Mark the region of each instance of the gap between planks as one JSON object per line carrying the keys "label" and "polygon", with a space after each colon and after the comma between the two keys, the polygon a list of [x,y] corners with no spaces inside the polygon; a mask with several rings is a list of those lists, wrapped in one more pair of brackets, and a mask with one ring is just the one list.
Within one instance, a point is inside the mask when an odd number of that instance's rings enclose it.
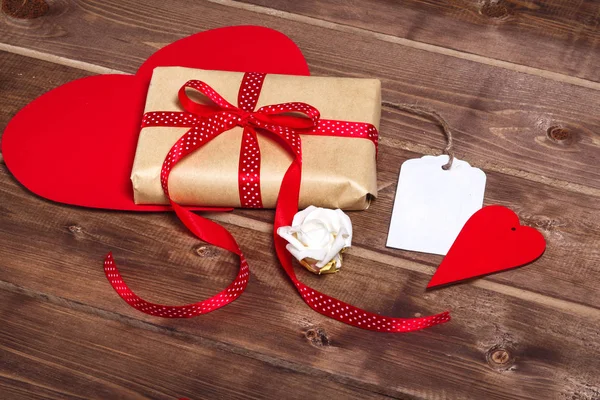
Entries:
{"label": "gap between planks", "polygon": [[263,6],[238,2],[234,0],[206,0],[212,3],[220,5],[272,16],[297,22],[343,32],[372,37],[379,40],[393,43],[429,52],[466,60],[545,78],[552,80],[593,89],[600,90],[600,82],[596,82],[555,72],[473,54],[399,37],[352,26],[328,21],[312,17],[292,13]]}
{"label": "gap between planks", "polygon": [[[483,279],[473,280],[470,284],[475,287],[513,297],[526,301],[535,303],[567,313],[579,315],[579,316],[600,321],[600,309],[585,305],[561,299]],[[366,249],[360,246],[352,246],[352,254],[356,256],[384,264],[432,276],[436,268],[425,265],[398,257]],[[213,220],[261,232],[271,233],[273,228],[272,224],[237,215],[230,213],[207,213],[206,216]]]}
{"label": "gap between planks", "polygon": [[275,367],[306,375],[339,383],[346,386],[354,387],[377,394],[394,398],[398,398],[399,392],[403,395],[403,399],[411,400],[416,398],[401,390],[393,391],[350,377],[346,374],[340,375],[308,365],[295,362],[269,355],[237,345],[178,330],[177,328],[170,327],[145,321],[129,316],[58,296],[32,290],[4,281],[0,280],[0,290],[25,296],[61,307],[125,324],[132,327],[170,336],[191,343],[212,349],[218,350],[253,359]]}
{"label": "gap between planks", "polygon": [[[518,65],[435,46],[405,39],[329,22],[254,5],[250,5],[229,0],[207,0],[215,3],[240,8],[325,27],[330,29],[348,31],[362,34],[366,33],[383,37],[387,40],[407,46],[461,58],[469,59],[475,57],[484,61],[471,60],[482,63],[540,76],[562,82],[577,84],[569,81],[574,80],[588,83],[578,85],[600,90],[600,84],[582,79],[561,74]],[[554,308],[562,311],[575,313],[588,318],[600,319],[600,310],[595,308],[494,282],[483,280],[476,280],[470,285]],[[0,50],[32,58],[50,62],[98,74],[127,74],[125,72],[85,62],[70,59],[26,48],[0,43]],[[518,170],[494,165],[472,165],[477,167],[584,194],[600,197],[600,190],[569,182],[557,180]],[[399,258],[354,246],[353,252],[360,257],[421,273],[432,275],[435,268],[402,259],[402,263],[398,263]],[[255,230],[270,233],[272,229],[271,224],[232,214],[211,214],[212,219]],[[422,153],[437,153],[433,149],[419,145],[418,151]],[[415,151],[414,146],[401,146],[404,150]],[[526,69],[528,71],[520,71],[517,67]]]}
{"label": "gap between planks", "polygon": [[[600,197],[600,189],[590,187],[575,183],[547,177],[513,168],[510,168],[483,161],[481,162],[470,162],[471,166],[489,171],[496,172],[520,178],[558,188],[596,197]],[[101,74],[129,74],[126,72],[89,63],[75,60],[31,49],[0,43],[0,51],[4,51],[27,57],[62,65],[92,73]],[[426,154],[436,155],[439,154],[439,149],[435,149],[421,144],[403,144],[398,147],[404,150]],[[381,106],[386,107],[389,102],[383,101]],[[208,0],[217,2],[222,0]]]}
{"label": "gap between planks", "polygon": [[[483,159],[469,159],[468,161],[471,166],[486,171],[494,172],[546,185],[552,187],[595,197],[600,197],[600,189],[541,175],[514,168],[503,166],[495,162],[490,162]],[[436,148],[418,143],[404,141],[395,146],[400,149],[415,153],[427,155],[440,155],[440,147]],[[390,103],[384,100],[382,103],[382,109],[387,107],[390,112],[399,112],[389,107]],[[411,115],[412,118],[420,118],[422,117]],[[430,120],[423,118],[424,121],[431,122]],[[380,145],[385,141],[381,138]]]}
{"label": "gap between planks", "polygon": [[93,64],[81,61],[71,59],[35,50],[12,45],[0,43],[0,51],[3,51],[31,58],[49,62],[97,74],[126,74],[126,72],[121,71]]}
{"label": "gap between planks", "polygon": [[[600,90],[600,82],[596,82],[555,72],[523,65],[439,46],[356,27],[328,21],[257,5],[238,2],[234,0],[206,0],[212,3],[224,6],[267,15],[332,30],[372,37],[379,40],[425,51],[501,68],[544,78],[560,82],[593,89]],[[16,46],[0,43],[0,50],[6,51],[84,70],[97,73],[112,73],[123,74],[124,72],[84,62],[74,60]]]}

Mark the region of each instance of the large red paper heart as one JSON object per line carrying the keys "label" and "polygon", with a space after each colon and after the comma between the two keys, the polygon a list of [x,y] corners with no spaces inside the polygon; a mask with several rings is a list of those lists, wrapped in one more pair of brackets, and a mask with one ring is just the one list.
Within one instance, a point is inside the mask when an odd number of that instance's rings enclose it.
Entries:
{"label": "large red paper heart", "polygon": [[181,66],[204,69],[308,75],[309,71],[305,60],[295,43],[281,33],[268,28],[253,26],[236,26],[206,31],[182,39],[157,51],[141,66],[135,75],[101,75],[80,79],[61,86],[41,96],[26,106],[10,121],[2,136],[2,153],[6,164],[15,178],[31,191],[47,199],[66,204],[97,208],[139,211],[154,211],[171,209],[167,206],[137,205],[133,203],[132,186],[129,177],[134,157],[147,90],[153,69],[157,66]]}
{"label": "large red paper heart", "polygon": [[546,243],[542,234],[534,228],[520,225],[518,216],[508,208],[498,205],[485,207],[475,213],[466,223],[429,283],[428,288],[505,270],[521,266],[531,262],[541,256],[545,249]]}

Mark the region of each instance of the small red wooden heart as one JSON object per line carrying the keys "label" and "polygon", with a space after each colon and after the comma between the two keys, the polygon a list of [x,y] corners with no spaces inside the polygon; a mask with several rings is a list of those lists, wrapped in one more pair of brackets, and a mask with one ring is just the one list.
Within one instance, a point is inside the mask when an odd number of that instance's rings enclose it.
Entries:
{"label": "small red wooden heart", "polygon": [[502,206],[495,205],[485,207],[478,211],[467,221],[434,275],[428,284],[428,288],[505,270],[521,266],[531,262],[541,256],[545,249],[546,243],[542,234],[534,228],[520,225],[518,216],[511,210]]}
{"label": "small red wooden heart", "polygon": [[253,26],[236,26],[202,32],[182,39],[161,49],[148,58],[135,75],[98,75],[69,82],[37,98],[21,110],[9,123],[2,136],[2,152],[6,165],[19,182],[38,195],[53,201],[79,206],[121,210],[144,211],[170,210],[170,206],[136,205],[133,201],[133,189],[129,178],[133,162],[147,90],[153,69],[157,66],[180,66],[205,69],[302,75],[309,75],[305,59],[295,43],[281,33],[268,28]]}

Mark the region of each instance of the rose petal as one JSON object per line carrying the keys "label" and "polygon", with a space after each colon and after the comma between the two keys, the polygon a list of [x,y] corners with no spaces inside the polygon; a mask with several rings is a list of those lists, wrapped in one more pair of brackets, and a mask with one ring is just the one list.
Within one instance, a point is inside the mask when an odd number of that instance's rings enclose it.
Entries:
{"label": "rose petal", "polygon": [[316,265],[317,267],[321,268],[339,254],[342,249],[346,247],[346,240],[344,237],[344,235],[348,236],[346,231],[343,227],[340,232],[336,237],[333,244],[330,247],[326,254]]}
{"label": "rose petal", "polygon": [[335,209],[337,215],[338,215],[341,226],[346,230],[348,236],[346,242],[347,243],[347,247],[350,247],[353,234],[352,225],[351,221],[348,215],[343,212],[343,211],[339,209]]}
{"label": "rose petal", "polygon": [[324,224],[319,221],[307,221],[297,229],[297,236],[298,240],[302,242],[306,246],[312,248],[321,248],[329,245],[331,238],[331,233]]}
{"label": "rose petal", "polygon": [[299,249],[306,247],[293,235],[297,232],[292,227],[286,226],[288,227],[282,227],[278,228],[277,233],[278,235],[287,241],[291,245]]}
{"label": "rose petal", "polygon": [[316,260],[321,260],[326,254],[326,249],[306,249],[308,248],[299,249],[289,244],[285,247],[297,260],[301,260],[305,258],[312,258]]}
{"label": "rose petal", "polygon": [[[294,215],[291,227],[280,227],[276,233],[287,241],[286,249],[298,260],[312,259],[311,265],[320,269],[328,265],[330,270],[334,267],[340,269],[342,261],[339,251],[351,245],[352,233],[351,219],[340,209],[333,210],[310,206]],[[309,269],[314,272],[314,268]]]}
{"label": "rose petal", "polygon": [[316,207],[311,205],[304,210],[300,211],[297,213],[295,215],[292,222],[292,226],[295,227],[301,225],[304,221],[307,216],[316,209],[318,208]]}

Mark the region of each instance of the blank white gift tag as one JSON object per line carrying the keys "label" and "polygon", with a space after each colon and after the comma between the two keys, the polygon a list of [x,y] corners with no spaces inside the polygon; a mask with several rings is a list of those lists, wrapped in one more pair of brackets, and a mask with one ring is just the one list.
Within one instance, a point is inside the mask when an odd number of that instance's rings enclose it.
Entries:
{"label": "blank white gift tag", "polygon": [[443,170],[442,166],[448,162],[448,155],[435,156],[425,156],[419,159],[411,159],[404,162],[401,167],[387,242],[387,246],[407,250],[446,255],[467,220],[482,207],[485,187],[486,177],[483,171],[455,158],[450,170]]}

